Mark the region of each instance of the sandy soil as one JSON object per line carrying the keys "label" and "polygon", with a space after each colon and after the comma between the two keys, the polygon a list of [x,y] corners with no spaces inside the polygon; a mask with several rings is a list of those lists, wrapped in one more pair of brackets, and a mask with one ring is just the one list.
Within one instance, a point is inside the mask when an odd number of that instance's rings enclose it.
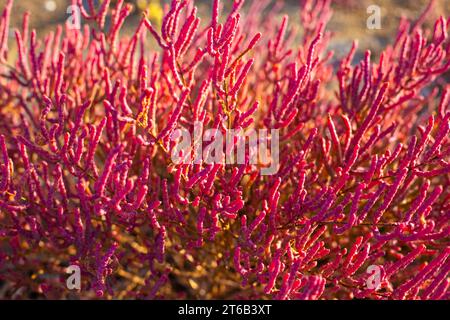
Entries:
{"label": "sandy soil", "polygon": [[[393,38],[401,16],[406,16],[412,19],[416,19],[427,5],[429,0],[333,0],[333,6],[334,14],[327,29],[335,31],[333,47],[338,50],[348,47],[355,38],[359,39],[360,50],[371,49],[376,53],[381,46],[383,46]],[[12,15],[12,26],[20,27],[23,14],[26,10],[31,13],[30,22],[31,27],[36,28],[39,34],[54,28],[56,24],[64,21],[67,17],[66,8],[72,2],[69,0],[15,0]],[[376,4],[381,8],[382,18],[382,27],[379,31],[366,29],[367,7],[372,4]],[[450,17],[450,0],[435,0],[434,9],[428,17],[428,21],[432,21],[440,15]],[[286,0],[285,10],[291,17],[291,23],[298,22],[298,14],[301,9],[298,0]],[[209,11],[211,0],[195,0],[201,12],[206,15]],[[4,6],[7,0],[0,0],[0,9]],[[140,10],[136,9],[133,15],[138,16]],[[138,0],[127,0],[127,2],[135,2]],[[149,2],[158,0],[139,0]],[[247,0],[248,3],[259,0]],[[163,0],[164,3],[170,0]],[[128,23],[129,26],[135,23]]]}

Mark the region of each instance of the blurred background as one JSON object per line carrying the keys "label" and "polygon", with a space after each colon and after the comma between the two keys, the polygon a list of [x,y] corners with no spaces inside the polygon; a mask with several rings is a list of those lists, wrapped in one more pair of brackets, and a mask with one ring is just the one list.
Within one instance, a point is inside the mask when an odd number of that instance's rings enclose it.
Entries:
{"label": "blurred background", "polygon": [[[333,16],[328,26],[328,30],[332,30],[335,34],[331,45],[338,57],[341,50],[346,52],[353,39],[358,39],[360,52],[366,49],[372,50],[375,54],[395,36],[399,21],[403,15],[411,19],[417,19],[428,4],[430,0],[332,0]],[[37,29],[38,35],[42,35],[50,29],[54,29],[57,24],[65,21],[68,17],[67,9],[72,0],[16,0],[13,5],[11,27],[17,27],[21,25],[23,14],[27,11],[31,13],[30,20],[30,26]],[[149,10],[151,18],[156,25],[162,15],[165,7],[171,0],[125,0],[134,5],[134,10],[132,15],[125,24],[125,32],[133,30],[139,19],[142,11]],[[290,23],[299,23],[299,15],[301,8],[299,0],[274,0],[272,4],[286,3],[282,12],[290,15]],[[381,9],[381,30],[369,30],[366,26],[366,21],[369,16],[366,9],[371,5],[378,5]],[[450,17],[450,0],[435,0],[433,9],[427,18],[428,23],[441,15]],[[204,22],[209,19],[212,0],[195,0]],[[7,0],[0,0],[0,7],[2,11]],[[221,0],[225,5],[229,5],[232,0]],[[254,1],[260,0],[246,0],[247,5]],[[97,5],[103,0],[94,0]],[[265,14],[263,11],[253,14]],[[117,0],[112,0],[113,5]]]}

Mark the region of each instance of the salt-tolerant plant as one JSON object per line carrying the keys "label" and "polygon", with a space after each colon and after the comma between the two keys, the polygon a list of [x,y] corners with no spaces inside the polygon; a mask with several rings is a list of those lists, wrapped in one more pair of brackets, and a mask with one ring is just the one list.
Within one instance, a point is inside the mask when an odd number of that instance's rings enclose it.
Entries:
{"label": "salt-tolerant plant", "polygon": [[[212,1],[211,19],[200,21],[194,1],[174,0],[165,10],[160,28],[144,16],[130,37],[120,32],[133,6],[118,0],[113,8],[109,0],[96,6],[93,0],[73,2],[81,9],[82,30],[63,25],[41,38],[28,27],[28,14],[20,30],[14,30],[17,55],[12,54],[8,40],[12,0],[3,9],[0,28],[0,274],[7,297],[43,296],[51,298],[83,297],[125,298],[352,299],[449,299],[450,237],[450,122],[448,74],[450,59],[449,20],[440,16],[431,30],[423,26],[426,12],[414,23],[402,19],[396,39],[375,59],[368,50],[358,62],[356,41],[336,67],[328,45],[333,34],[325,28],[332,14],[329,0],[300,0],[300,26],[289,24],[287,15],[279,22],[279,6],[270,6],[270,1],[249,1],[249,7],[243,10],[244,0],[233,0],[228,11],[219,0]],[[177,128],[190,129],[193,137],[196,123],[203,123],[202,130],[215,129],[225,135],[229,129],[279,130],[279,168],[274,175],[261,175],[264,162],[239,164],[192,162],[177,164],[170,161],[175,142],[172,135]],[[66,267],[78,265],[81,271],[81,289],[75,293],[66,287]],[[193,142],[191,156],[208,147],[212,140]],[[367,285],[373,275],[366,270],[379,270],[379,285]],[[270,9],[267,15],[253,14]]]}

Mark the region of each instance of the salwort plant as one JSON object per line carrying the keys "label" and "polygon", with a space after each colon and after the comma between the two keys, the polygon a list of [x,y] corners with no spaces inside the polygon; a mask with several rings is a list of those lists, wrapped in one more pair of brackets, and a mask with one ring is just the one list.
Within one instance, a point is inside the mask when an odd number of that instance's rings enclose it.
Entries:
{"label": "salwort plant", "polygon": [[[0,25],[0,273],[5,298],[77,298],[156,299],[213,298],[232,299],[449,299],[450,244],[450,91],[449,80],[450,59],[449,20],[442,15],[432,24],[424,24],[428,10],[416,21],[401,20],[396,37],[375,57],[369,50],[360,54],[356,42],[347,48],[343,59],[335,59],[329,45],[334,36],[327,26],[332,14],[330,0],[300,0],[300,24],[291,24],[270,1],[230,1],[213,0],[211,15],[200,19],[193,0],[174,0],[164,9],[160,25],[144,14],[131,34],[122,31],[133,5],[122,1],[72,1],[80,13],[80,29],[71,21],[42,36],[29,28],[27,13],[20,28],[10,31],[10,14],[14,4],[9,0],[4,7]],[[252,161],[247,154],[243,163],[189,161],[174,164],[172,155],[178,144],[174,132],[181,127],[194,134],[194,123],[202,123],[201,130],[214,129],[225,136],[228,130],[277,130],[277,141],[268,137],[268,144],[279,143],[277,170],[269,175],[260,174],[266,163]],[[66,267],[80,267],[80,290],[70,291],[66,285]],[[197,148],[206,153],[216,141],[212,138],[194,141],[183,157],[195,157]]]}

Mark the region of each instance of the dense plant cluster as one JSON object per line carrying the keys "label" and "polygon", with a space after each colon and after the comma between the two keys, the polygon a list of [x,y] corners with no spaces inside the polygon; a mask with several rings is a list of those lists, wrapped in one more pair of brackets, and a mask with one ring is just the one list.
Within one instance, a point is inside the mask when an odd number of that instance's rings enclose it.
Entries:
{"label": "dense plant cluster", "polygon": [[[144,14],[135,32],[128,37],[120,32],[133,7],[121,0],[113,4],[106,0],[98,6],[91,0],[81,11],[84,23],[81,30],[63,26],[41,38],[29,28],[26,14],[21,30],[15,30],[16,56],[8,49],[9,19],[13,1],[7,1],[0,23],[0,273],[8,297],[64,297],[160,298],[381,299],[449,299],[450,237],[450,88],[447,84],[450,62],[449,20],[441,16],[431,29],[422,26],[427,13],[414,23],[402,19],[396,39],[375,59],[368,50],[358,62],[356,41],[338,65],[328,47],[333,34],[325,28],[332,14],[329,0],[301,0],[300,27],[289,25],[287,15],[279,22],[278,5],[268,6],[270,1],[249,1],[249,7],[243,10],[244,0],[231,1],[226,9],[218,0],[213,1],[210,21],[200,20],[193,0],[174,0],[165,10],[160,28],[153,25]],[[193,129],[195,120],[224,132],[239,128],[278,129],[280,133],[279,169],[275,175],[260,175],[261,165],[204,164],[174,164],[171,160],[172,134],[177,127]],[[81,290],[73,293],[66,288],[66,266],[79,265],[83,274]],[[369,286],[370,266],[380,267],[380,286]],[[269,9],[268,15],[256,14]]]}

